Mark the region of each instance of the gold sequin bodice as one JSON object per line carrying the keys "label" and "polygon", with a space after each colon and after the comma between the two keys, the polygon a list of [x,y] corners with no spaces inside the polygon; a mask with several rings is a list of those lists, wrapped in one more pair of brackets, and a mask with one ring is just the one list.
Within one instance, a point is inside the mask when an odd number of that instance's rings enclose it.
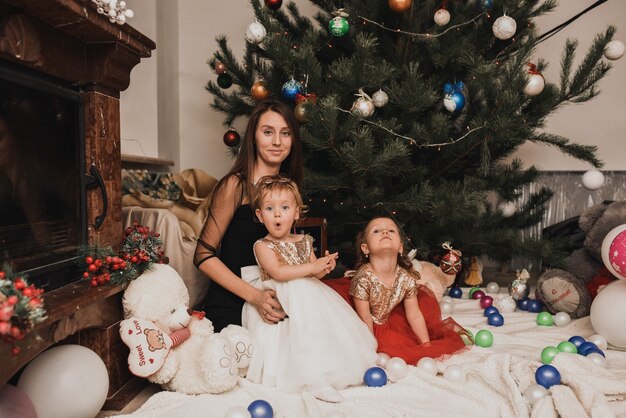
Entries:
{"label": "gold sequin bodice", "polygon": [[365,264],[355,273],[351,280],[350,294],[357,299],[369,301],[370,309],[374,323],[379,324],[384,324],[388,319],[392,310],[407,297],[415,297],[417,294],[418,285],[416,281],[419,280],[419,273],[415,272],[410,272],[403,268],[398,268],[393,285],[389,287],[382,283],[376,275],[369,264]]}
{"label": "gold sequin bodice", "polygon": [[[310,261],[311,254],[313,250],[313,238],[309,235],[304,235],[302,239],[294,242],[280,241],[275,241],[267,238],[263,238],[257,241],[257,243],[262,243],[270,248],[277,256],[281,264],[286,265],[296,265],[303,264]],[[260,268],[261,274],[261,279],[265,281],[273,278],[262,268]]]}

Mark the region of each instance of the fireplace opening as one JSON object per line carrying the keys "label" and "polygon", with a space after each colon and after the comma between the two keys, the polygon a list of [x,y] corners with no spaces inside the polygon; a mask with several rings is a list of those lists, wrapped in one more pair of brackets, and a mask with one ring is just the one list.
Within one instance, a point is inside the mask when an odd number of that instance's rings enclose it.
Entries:
{"label": "fireplace opening", "polygon": [[47,290],[55,289],[80,278],[80,272],[76,271],[75,262],[78,247],[87,242],[85,195],[85,179],[81,169],[84,165],[84,145],[83,114],[81,94],[70,86],[37,73],[15,68],[8,63],[0,61],[0,264],[8,263],[14,271],[28,275],[31,282]]}

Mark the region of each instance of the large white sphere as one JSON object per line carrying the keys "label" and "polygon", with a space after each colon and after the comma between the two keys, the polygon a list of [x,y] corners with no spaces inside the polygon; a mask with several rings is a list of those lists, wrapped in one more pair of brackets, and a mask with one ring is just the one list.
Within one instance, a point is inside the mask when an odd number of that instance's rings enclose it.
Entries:
{"label": "large white sphere", "polygon": [[448,24],[450,20],[450,14],[447,10],[442,8],[443,9],[440,9],[435,12],[434,19],[435,23],[439,26],[444,26]]}
{"label": "large white sphere", "polygon": [[590,317],[593,328],[596,332],[605,338],[611,344],[621,348],[626,348],[626,309],[626,280],[617,280],[607,285],[601,292],[599,292],[593,301],[590,312]]}
{"label": "large white sphere", "polygon": [[457,365],[448,365],[443,373],[443,377],[447,380],[460,383],[464,383],[466,379],[465,371],[461,366]]}
{"label": "large white sphere", "polygon": [[378,355],[378,357],[376,361],[376,365],[380,367],[385,368],[390,358],[390,357],[388,354],[384,353],[377,353]]}
{"label": "large white sphere", "polygon": [[83,346],[67,344],[54,347],[43,352],[28,364],[19,378],[18,387],[27,394],[35,407],[39,417],[54,418],[80,418],[96,416],[106,401],[109,383],[108,373],[105,365],[100,357],[93,351]]}
{"label": "large white sphere", "polygon": [[554,321],[554,325],[558,327],[562,327],[565,326],[571,322],[571,318],[569,314],[565,312],[558,312],[554,315],[553,319]]}
{"label": "large white sphere", "polygon": [[604,264],[611,274],[620,279],[626,279],[626,224],[621,224],[609,231],[603,240],[601,248],[601,256]]}
{"label": "large white sphere", "polygon": [[389,381],[395,382],[404,378],[408,373],[408,367],[406,363],[402,358],[398,357],[391,357],[387,362],[385,368]]}
{"label": "large white sphere", "polygon": [[535,96],[541,93],[545,86],[545,82],[544,77],[540,74],[531,74],[523,90],[524,94],[528,96]]}
{"label": "large white sphere", "polygon": [[548,390],[545,387],[538,384],[531,384],[524,392],[524,396],[531,406],[532,406],[540,399],[544,397],[548,394]]}
{"label": "large white sphere", "polygon": [[613,40],[607,44],[604,54],[607,59],[612,60],[616,60],[621,58],[624,54],[625,50],[625,46],[621,41],[617,40]]}
{"label": "large white sphere", "polygon": [[492,29],[494,34],[498,39],[505,40],[510,39],[515,34],[516,30],[516,21],[512,18],[508,16],[504,15],[495,20],[493,24]]}
{"label": "large white sphere", "polygon": [[438,372],[438,367],[437,362],[433,359],[429,357],[423,357],[416,363],[416,367],[417,367],[435,376]]}
{"label": "large white sphere", "polygon": [[587,189],[591,191],[597,190],[603,186],[605,179],[603,173],[596,169],[592,169],[584,173],[582,179],[583,186]]}

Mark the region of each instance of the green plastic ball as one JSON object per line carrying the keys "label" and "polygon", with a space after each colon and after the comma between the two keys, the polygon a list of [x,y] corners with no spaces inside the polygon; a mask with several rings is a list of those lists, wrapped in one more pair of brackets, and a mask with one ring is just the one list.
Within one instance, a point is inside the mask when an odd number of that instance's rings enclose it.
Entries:
{"label": "green plastic ball", "polygon": [[562,352],[577,354],[578,352],[576,346],[572,343],[568,341],[564,341],[560,343],[559,343],[557,347],[561,353]]}
{"label": "green plastic ball", "polygon": [[341,37],[345,35],[349,32],[349,25],[348,20],[341,16],[335,16],[329,23],[329,30],[332,35],[336,37]]}
{"label": "green plastic ball", "polygon": [[468,295],[469,299],[472,299],[473,293],[480,289],[480,287],[476,286],[474,287],[473,287],[469,290]]}
{"label": "green plastic ball", "polygon": [[485,348],[492,346],[494,339],[493,335],[490,331],[486,330],[481,330],[476,333],[475,340],[475,344],[478,346]]}
{"label": "green plastic ball", "polygon": [[546,311],[542,311],[537,315],[536,320],[537,325],[542,326],[553,326],[554,322],[553,315],[550,313]]}
{"label": "green plastic ball", "polygon": [[551,346],[547,346],[542,350],[541,355],[541,360],[543,364],[550,364],[553,359],[560,351],[557,347]]}

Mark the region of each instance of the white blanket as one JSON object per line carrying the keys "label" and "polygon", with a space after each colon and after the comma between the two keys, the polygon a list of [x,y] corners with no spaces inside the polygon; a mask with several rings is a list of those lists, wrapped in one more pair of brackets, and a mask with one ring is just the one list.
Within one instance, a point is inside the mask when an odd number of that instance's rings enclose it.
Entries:
{"label": "white blanket", "polygon": [[537,314],[526,312],[504,313],[505,323],[500,327],[489,327],[477,300],[457,299],[452,316],[460,324],[475,333],[481,329],[488,329],[494,334],[494,345],[488,349],[475,346],[460,354],[452,356],[439,364],[441,372],[450,364],[458,364],[465,370],[467,379],[464,384],[448,381],[440,374],[434,376],[419,368],[411,366],[407,377],[379,388],[362,386],[349,388],[341,391],[346,400],[340,404],[324,403],[305,393],[301,395],[287,394],[242,380],[234,390],[224,394],[191,396],[178,393],[160,392],[154,395],[134,413],[123,417],[142,418],[173,417],[225,417],[227,412],[236,405],[246,407],[255,399],[264,399],[272,405],[275,417],[321,417],[334,411],[341,412],[348,417],[368,418],[393,417],[447,417],[454,416],[484,418],[530,417],[535,418],[626,417],[626,351],[606,350],[607,367],[605,368],[578,354],[559,353],[551,363],[560,371],[563,384],[551,387],[549,396],[538,401],[532,409],[523,396],[524,389],[535,383],[534,372],[541,365],[540,354],[542,349],[550,345],[555,346],[574,335],[586,337],[595,334],[588,317],[576,320],[564,327],[548,327],[535,325]]}

